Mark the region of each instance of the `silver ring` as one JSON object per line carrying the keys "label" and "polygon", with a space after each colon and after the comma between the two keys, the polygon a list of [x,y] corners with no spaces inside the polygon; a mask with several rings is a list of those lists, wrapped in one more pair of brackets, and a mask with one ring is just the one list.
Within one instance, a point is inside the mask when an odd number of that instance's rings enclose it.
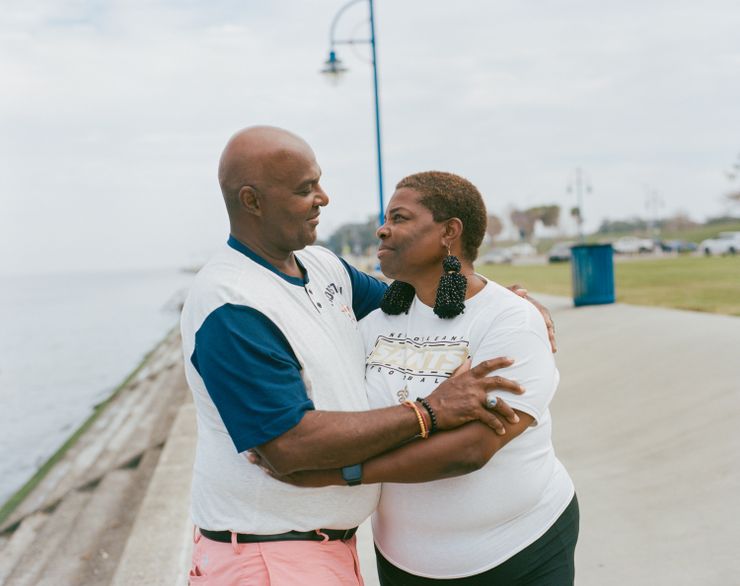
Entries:
{"label": "silver ring", "polygon": [[492,409],[496,407],[498,401],[497,397],[493,396],[487,398],[487,408]]}

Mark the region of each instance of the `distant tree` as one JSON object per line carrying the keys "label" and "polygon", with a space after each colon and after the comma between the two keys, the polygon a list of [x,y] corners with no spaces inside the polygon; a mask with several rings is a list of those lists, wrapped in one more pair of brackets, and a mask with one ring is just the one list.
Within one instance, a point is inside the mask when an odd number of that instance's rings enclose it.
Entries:
{"label": "distant tree", "polygon": [[612,221],[607,219],[603,220],[597,232],[602,234],[606,234],[624,232],[634,232],[645,231],[648,227],[648,223],[644,220],[638,217],[633,217],[625,220],[616,220]]}
{"label": "distant tree", "polygon": [[518,230],[520,239],[523,240],[529,240],[533,234],[536,221],[535,217],[525,211],[515,209],[510,212],[510,220]]}
{"label": "distant tree", "polygon": [[519,231],[520,239],[524,240],[528,240],[533,236],[535,226],[538,221],[548,227],[554,227],[559,224],[560,208],[557,204],[531,207],[526,210],[513,210],[510,214],[510,219]]}
{"label": "distant tree", "polygon": [[714,225],[721,224],[732,223],[740,221],[740,217],[735,216],[727,214],[725,215],[709,218],[705,221],[705,225],[709,226]]}
{"label": "distant tree", "polygon": [[530,208],[527,212],[537,220],[541,221],[544,226],[549,227],[558,227],[560,216],[560,206],[556,205],[546,205]]}
{"label": "distant tree", "polygon": [[487,217],[487,224],[486,231],[492,243],[502,232],[503,230],[503,224],[501,219],[497,216],[493,214],[489,214]]}
{"label": "distant tree", "polygon": [[329,238],[326,244],[328,248],[337,254],[363,254],[367,248],[377,245],[376,230],[376,218],[373,216],[363,223],[348,223],[339,226]]}
{"label": "distant tree", "polygon": [[698,224],[691,219],[686,212],[680,211],[675,213],[672,217],[667,218],[658,222],[661,229],[676,232],[684,231],[698,226]]}
{"label": "distant tree", "polygon": [[736,206],[740,207],[740,191],[736,191],[727,194],[726,197],[730,205],[730,207]]}

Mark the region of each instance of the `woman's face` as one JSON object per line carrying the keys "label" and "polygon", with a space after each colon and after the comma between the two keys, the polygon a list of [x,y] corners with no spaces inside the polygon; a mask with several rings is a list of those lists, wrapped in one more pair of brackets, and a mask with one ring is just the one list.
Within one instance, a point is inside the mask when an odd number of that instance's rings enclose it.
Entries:
{"label": "woman's face", "polygon": [[415,190],[408,188],[399,188],[393,195],[388,205],[385,217],[385,223],[375,232],[381,242],[377,254],[382,272],[389,278],[411,282],[418,276],[432,272],[437,275],[442,272],[441,261],[446,256],[447,250],[443,243],[445,224],[435,222],[431,211],[419,202],[421,195]]}

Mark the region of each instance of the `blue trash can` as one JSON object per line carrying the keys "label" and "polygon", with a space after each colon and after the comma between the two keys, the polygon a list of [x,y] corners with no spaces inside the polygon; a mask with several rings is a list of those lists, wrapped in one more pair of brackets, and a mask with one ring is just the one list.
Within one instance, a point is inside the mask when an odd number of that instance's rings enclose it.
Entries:
{"label": "blue trash can", "polygon": [[615,299],[613,252],[611,244],[580,244],[572,247],[571,251],[572,281],[574,306],[614,303]]}

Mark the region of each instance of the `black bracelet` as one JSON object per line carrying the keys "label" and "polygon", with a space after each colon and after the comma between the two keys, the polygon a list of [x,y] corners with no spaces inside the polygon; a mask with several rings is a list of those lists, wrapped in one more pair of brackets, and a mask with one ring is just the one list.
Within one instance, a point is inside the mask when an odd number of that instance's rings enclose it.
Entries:
{"label": "black bracelet", "polygon": [[429,403],[425,398],[417,398],[416,400],[421,403],[424,408],[426,409],[430,416],[431,424],[429,432],[430,434],[436,431],[437,427],[437,420],[436,415],[433,409]]}

